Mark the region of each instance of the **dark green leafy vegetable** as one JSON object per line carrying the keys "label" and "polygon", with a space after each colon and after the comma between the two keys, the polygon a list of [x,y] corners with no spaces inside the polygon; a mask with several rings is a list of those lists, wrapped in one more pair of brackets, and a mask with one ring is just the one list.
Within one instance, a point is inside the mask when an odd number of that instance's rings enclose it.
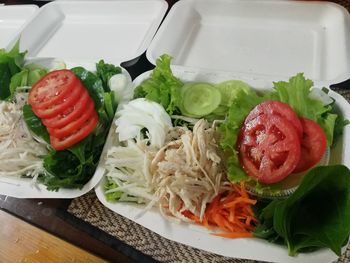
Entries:
{"label": "dark green leafy vegetable", "polygon": [[0,63],[0,99],[3,100],[7,99],[11,94],[9,89],[11,76],[10,70],[7,63]]}
{"label": "dark green leafy vegetable", "polygon": [[169,55],[163,54],[156,62],[156,67],[151,74],[149,78],[143,81],[135,90],[134,94],[134,98],[141,98],[143,97],[152,101],[154,101],[162,105],[169,114],[171,115],[176,112],[179,112],[178,106],[181,100],[180,89],[183,85],[181,81],[173,75],[170,66],[171,58]]}
{"label": "dark green leafy vegetable", "polygon": [[253,235],[278,243],[283,242],[288,248],[289,255],[295,255],[299,252],[305,252],[312,251],[319,248],[328,247],[340,257],[342,246],[346,245],[350,232],[350,171],[346,166],[340,165],[317,167],[309,171],[296,191],[288,198],[284,200],[274,200],[259,212],[258,217],[260,222]]}
{"label": "dark green leafy vegetable", "polygon": [[[94,101],[96,110],[99,116],[99,123],[93,132],[86,138],[72,147],[62,151],[56,151],[51,148],[49,152],[44,158],[44,167],[48,173],[39,177],[39,181],[46,185],[48,190],[53,190],[57,191],[60,188],[82,188],[88,182],[95,171],[113,118],[117,106],[115,102],[113,92],[105,92],[102,85],[102,80],[94,74],[81,67],[71,69],[81,80],[88,91],[91,97]],[[30,130],[37,135],[49,142],[49,136],[46,129],[38,118],[34,114],[29,105],[25,105],[23,109],[24,118]]]}
{"label": "dark green leafy vegetable", "polygon": [[122,72],[121,68],[116,66],[112,64],[108,64],[103,61],[105,60],[100,60],[96,65],[96,74],[102,81],[104,90],[108,92],[110,89],[108,83],[110,78],[114,75],[119,74]]}
{"label": "dark green leafy vegetable", "polygon": [[26,104],[23,108],[23,116],[28,128],[37,136],[42,138],[48,143],[50,142],[49,135],[46,128],[42,123],[40,119],[36,116],[32,110],[32,108],[30,105]]}
{"label": "dark green leafy vegetable", "polygon": [[91,177],[95,171],[98,162],[102,147],[96,147],[92,145],[93,141],[93,136],[88,136],[87,138],[75,145],[63,151],[56,151],[52,150],[44,159],[44,167],[49,174],[44,176],[39,177],[39,180],[46,185],[48,190],[57,190],[62,187],[67,188],[82,188]]}
{"label": "dark green leafy vegetable", "polygon": [[92,99],[94,100],[95,104],[95,109],[97,110],[103,105],[104,101],[104,92],[102,80],[99,78],[93,73],[87,70],[82,67],[76,67],[71,69],[72,72],[82,81],[84,85],[87,89]]}
{"label": "dark green leafy vegetable", "polygon": [[13,48],[8,52],[7,53],[4,49],[0,49],[0,100],[6,100],[10,98],[11,96],[10,85],[12,76],[21,71],[23,64],[25,53],[26,52],[20,53],[19,50],[19,41],[17,41],[17,42]]}

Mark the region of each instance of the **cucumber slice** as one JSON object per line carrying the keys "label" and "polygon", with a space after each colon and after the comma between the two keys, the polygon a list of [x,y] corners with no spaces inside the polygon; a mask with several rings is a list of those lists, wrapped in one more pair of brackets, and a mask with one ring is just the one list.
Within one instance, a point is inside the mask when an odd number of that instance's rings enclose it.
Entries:
{"label": "cucumber slice", "polygon": [[219,90],[214,86],[208,83],[189,83],[191,84],[184,85],[181,92],[182,98],[182,102],[180,108],[182,114],[193,117],[201,117],[209,114],[215,110],[219,105],[221,101],[221,94]]}
{"label": "cucumber slice", "polygon": [[242,90],[247,94],[248,94],[252,91],[249,85],[246,83],[242,81],[238,80],[230,80],[217,84],[216,86],[217,88],[220,92],[222,96],[221,106],[222,105],[229,107],[236,98],[238,93]]}
{"label": "cucumber slice", "polygon": [[28,76],[27,86],[31,86],[35,83],[45,75],[47,74],[47,71],[44,69],[43,69],[37,68],[39,69],[34,69],[29,71]]}

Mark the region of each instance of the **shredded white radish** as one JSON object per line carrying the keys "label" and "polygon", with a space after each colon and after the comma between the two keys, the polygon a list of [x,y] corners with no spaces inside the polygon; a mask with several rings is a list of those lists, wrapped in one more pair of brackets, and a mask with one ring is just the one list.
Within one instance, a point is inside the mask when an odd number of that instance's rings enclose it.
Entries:
{"label": "shredded white radish", "polygon": [[134,140],[128,140],[125,146],[113,146],[108,150],[105,162],[106,174],[109,182],[113,182],[118,186],[108,190],[104,193],[122,192],[123,193],[119,199],[119,201],[131,201],[139,203],[154,203],[155,197],[152,184],[152,177],[149,170],[150,163],[154,155],[147,150],[147,140],[139,140],[135,142]]}
{"label": "shredded white radish", "polygon": [[[221,165],[221,159],[218,153],[218,147],[215,140],[215,128],[209,126],[207,121],[201,119],[194,126],[193,132],[183,127],[174,129],[171,136],[172,140],[169,142],[157,152],[151,164],[151,171],[154,177],[153,184],[156,190],[156,194],[159,199],[159,205],[160,211],[164,216],[168,217],[172,216],[181,220],[189,221],[182,213],[187,210],[191,211],[195,215],[203,218],[206,206],[220,191],[224,184],[224,171]],[[178,133],[178,137],[174,138],[174,131]]]}
{"label": "shredded white radish", "polygon": [[27,95],[19,93],[16,97],[16,103],[0,101],[0,176],[25,176],[32,177],[34,181],[36,180],[39,175],[44,173],[43,162],[41,157],[47,153],[46,146],[34,140],[25,123],[22,116],[22,108]]}

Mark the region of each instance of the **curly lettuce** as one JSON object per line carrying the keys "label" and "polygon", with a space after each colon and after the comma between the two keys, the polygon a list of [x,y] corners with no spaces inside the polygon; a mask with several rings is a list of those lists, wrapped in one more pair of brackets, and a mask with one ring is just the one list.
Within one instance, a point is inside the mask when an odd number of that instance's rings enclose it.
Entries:
{"label": "curly lettuce", "polygon": [[169,113],[171,115],[179,111],[178,106],[181,100],[180,88],[183,86],[183,83],[176,77],[173,74],[170,67],[171,60],[171,56],[164,54],[156,61],[156,67],[151,74],[150,77],[145,80],[138,86],[136,88],[134,92],[134,98],[145,98],[152,101],[156,102],[162,105],[168,114]]}

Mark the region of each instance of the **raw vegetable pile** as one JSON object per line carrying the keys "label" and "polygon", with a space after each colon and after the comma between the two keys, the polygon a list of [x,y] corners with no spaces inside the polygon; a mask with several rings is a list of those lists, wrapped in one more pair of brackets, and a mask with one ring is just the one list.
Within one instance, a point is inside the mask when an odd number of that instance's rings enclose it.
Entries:
{"label": "raw vegetable pile", "polygon": [[[254,236],[287,246],[290,255],[328,247],[340,256],[342,246],[346,244],[350,233],[350,170],[343,165],[323,166],[329,151],[348,122],[336,113],[334,99],[329,96],[327,90],[312,88],[313,83],[300,73],[286,81],[274,82],[272,91],[258,93],[247,84],[238,80],[231,80],[220,83],[192,82],[184,83],[173,74],[170,68],[171,56],[163,55],[158,59],[154,71],[134,89],[134,98],[120,106],[116,114],[116,120],[112,127],[116,131],[112,135],[112,146],[108,151],[104,161],[106,172],[105,194],[108,201],[126,201],[144,204],[145,211],[156,206],[162,215],[169,219],[196,223],[209,228],[216,235],[231,238]],[[299,187],[291,195],[283,199],[262,199],[262,194],[268,192],[282,192],[281,182],[296,175],[300,176]]]}
{"label": "raw vegetable pile", "polygon": [[[88,182],[95,172],[105,141],[117,107],[116,91],[111,90],[111,83],[120,83],[122,79],[121,68],[106,63],[102,60],[96,64],[96,72],[90,72],[80,66],[69,70],[62,68],[48,68],[38,65],[24,63],[25,53],[19,53],[19,46],[18,42],[10,52],[0,49],[0,145],[1,149],[0,162],[0,176],[33,177],[33,183],[40,182],[47,186],[47,190],[57,190],[61,188],[81,188]],[[59,63],[64,67],[64,63]]]}

